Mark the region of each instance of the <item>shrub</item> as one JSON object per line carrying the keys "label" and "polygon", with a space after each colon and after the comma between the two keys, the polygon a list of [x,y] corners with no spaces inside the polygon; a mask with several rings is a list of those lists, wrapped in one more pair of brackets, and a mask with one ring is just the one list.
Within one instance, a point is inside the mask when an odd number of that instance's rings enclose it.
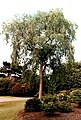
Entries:
{"label": "shrub", "polygon": [[58,99],[59,97],[60,102],[61,101],[65,100],[66,102],[67,98],[67,95],[65,94],[59,94]]}
{"label": "shrub", "polygon": [[43,97],[42,96],[42,101],[46,104],[48,104],[48,102],[53,102],[54,104],[57,100],[57,97],[50,94],[48,95],[47,95]]}
{"label": "shrub", "polygon": [[75,99],[76,104],[77,103],[80,108],[81,106],[81,89],[78,89],[74,97]]}
{"label": "shrub", "polygon": [[8,95],[8,86],[10,82],[9,80],[2,80],[4,79],[0,80],[0,95]]}
{"label": "shrub", "polygon": [[71,112],[72,111],[72,107],[70,102],[64,101],[63,101],[59,103],[58,108],[60,112]]}
{"label": "shrub", "polygon": [[53,113],[57,111],[57,104],[56,104],[52,102],[48,102],[47,104],[43,104],[44,109],[43,107],[43,109],[46,114],[50,115],[55,114]]}
{"label": "shrub", "polygon": [[48,96],[44,96],[42,99],[43,102],[42,106],[44,106],[42,108],[46,114],[50,115],[54,114],[55,111],[56,113],[57,109],[57,107],[58,103],[57,105],[57,100],[56,96],[50,95],[46,95]]}
{"label": "shrub", "polygon": [[81,89],[75,89],[77,90],[72,90],[74,91],[70,92],[70,96],[72,97],[72,101],[78,104],[80,108],[81,106]]}
{"label": "shrub", "polygon": [[42,103],[39,99],[35,98],[29,100],[27,100],[25,106],[25,112],[37,112],[41,110],[41,107]]}
{"label": "shrub", "polygon": [[57,94],[57,97],[59,101],[67,101],[65,100],[70,101],[70,97],[68,92],[65,90],[61,91],[59,91],[61,92]]}

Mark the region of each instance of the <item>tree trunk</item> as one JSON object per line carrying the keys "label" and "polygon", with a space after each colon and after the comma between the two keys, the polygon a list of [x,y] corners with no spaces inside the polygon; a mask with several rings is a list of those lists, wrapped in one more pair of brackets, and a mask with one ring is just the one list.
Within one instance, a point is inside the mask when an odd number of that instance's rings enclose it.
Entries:
{"label": "tree trunk", "polygon": [[39,99],[43,98],[42,97],[42,93],[43,81],[43,63],[44,62],[40,61],[40,77],[39,90]]}

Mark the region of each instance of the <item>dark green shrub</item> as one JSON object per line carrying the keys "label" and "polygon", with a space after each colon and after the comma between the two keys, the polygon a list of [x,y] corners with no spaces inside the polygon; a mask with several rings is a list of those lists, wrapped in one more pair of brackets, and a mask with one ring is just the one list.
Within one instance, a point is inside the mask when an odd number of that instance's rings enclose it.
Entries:
{"label": "dark green shrub", "polygon": [[46,104],[48,104],[48,102],[54,102],[54,104],[57,100],[57,97],[49,94],[50,95],[47,95],[43,97],[42,96],[42,101]]}
{"label": "dark green shrub", "polygon": [[52,102],[48,102],[47,104],[43,104],[43,109],[46,114],[50,115],[54,114],[55,111],[56,113],[57,109],[57,104],[56,104]]}
{"label": "dark green shrub", "polygon": [[60,112],[71,112],[72,111],[72,107],[70,102],[64,101],[63,101],[59,103],[58,108]]}
{"label": "dark green shrub", "polygon": [[57,111],[57,106],[58,100],[57,102],[57,97],[52,95],[47,95],[42,98],[43,104],[42,105],[43,107],[42,108],[46,114],[50,115],[55,114],[53,113]]}
{"label": "dark green shrub", "polygon": [[39,99],[35,98],[29,100],[27,100],[25,106],[25,112],[37,112],[41,110],[41,107],[42,103]]}
{"label": "dark green shrub", "polygon": [[2,79],[1,81],[0,79],[0,95],[8,95],[8,86],[10,82],[10,80],[6,80]]}

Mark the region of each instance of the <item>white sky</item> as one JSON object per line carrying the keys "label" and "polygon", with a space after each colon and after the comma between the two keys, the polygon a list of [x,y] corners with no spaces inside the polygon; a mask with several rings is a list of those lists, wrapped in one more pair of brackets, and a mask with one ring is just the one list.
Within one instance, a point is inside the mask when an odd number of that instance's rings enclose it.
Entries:
{"label": "white sky", "polygon": [[[6,22],[6,20],[9,20],[15,17],[13,16],[17,14],[20,15],[24,14],[22,13],[30,14],[35,13],[40,10],[41,11],[48,11],[52,9],[57,9],[55,8],[63,9],[63,12],[66,18],[71,21],[76,23],[78,25],[78,29],[76,35],[77,41],[75,41],[73,45],[74,45],[75,49],[75,60],[77,61],[81,61],[81,54],[80,56],[81,48],[80,36],[81,26],[81,7],[80,0],[1,0],[0,3],[0,29],[1,31],[1,26],[3,22]],[[8,61],[9,63],[10,59],[11,50],[9,46],[10,45],[5,45],[5,41],[4,43],[3,40],[2,36],[0,36],[0,66],[2,65],[3,61]]]}

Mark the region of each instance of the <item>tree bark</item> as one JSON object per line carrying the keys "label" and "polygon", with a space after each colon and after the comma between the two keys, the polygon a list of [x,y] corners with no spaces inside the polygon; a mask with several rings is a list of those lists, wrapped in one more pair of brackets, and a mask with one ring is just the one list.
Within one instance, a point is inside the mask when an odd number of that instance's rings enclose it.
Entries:
{"label": "tree bark", "polygon": [[43,98],[42,97],[42,93],[43,81],[43,63],[44,62],[40,61],[40,77],[39,90],[39,99]]}

